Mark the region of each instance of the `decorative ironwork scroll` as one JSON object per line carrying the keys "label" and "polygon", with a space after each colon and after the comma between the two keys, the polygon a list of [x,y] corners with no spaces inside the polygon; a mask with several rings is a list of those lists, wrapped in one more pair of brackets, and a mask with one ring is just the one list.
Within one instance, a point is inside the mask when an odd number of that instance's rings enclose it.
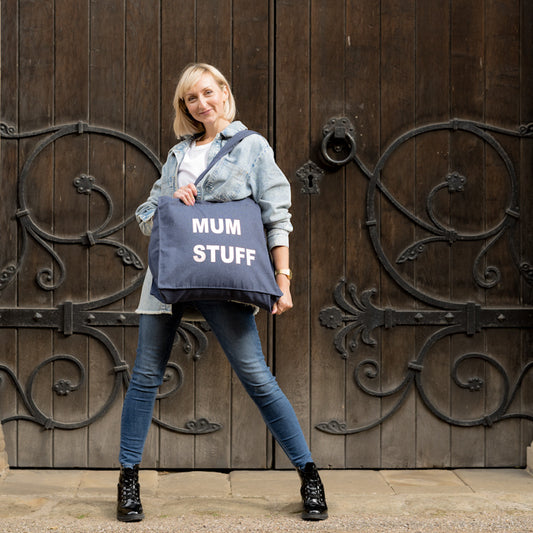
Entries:
{"label": "decorative ironwork scroll", "polygon": [[[363,393],[376,398],[396,398],[394,405],[376,420],[353,427],[335,419],[317,424],[317,429],[328,433],[345,435],[366,431],[395,415],[414,387],[423,402],[435,416],[452,425],[463,426],[490,425],[511,418],[519,418],[533,421],[533,413],[513,412],[512,406],[525,378],[533,367],[532,360],[524,365],[513,384],[502,365],[491,355],[484,353],[464,353],[452,363],[450,377],[457,387],[477,393],[487,387],[483,377],[475,375],[465,380],[459,377],[459,369],[469,361],[481,361],[489,365],[500,378],[499,402],[493,410],[479,417],[460,419],[445,413],[431,398],[422,378],[429,351],[442,339],[460,334],[471,336],[485,330],[497,328],[531,328],[533,324],[533,307],[493,308],[470,302],[459,302],[429,294],[403,275],[397,265],[418,260],[434,243],[445,242],[451,247],[460,242],[479,242],[479,251],[472,267],[472,276],[478,286],[489,290],[497,285],[502,275],[498,267],[490,264],[483,268],[492,247],[500,240],[507,239],[515,269],[527,285],[533,282],[531,259],[520,256],[516,229],[520,215],[518,178],[510,156],[494,135],[495,133],[522,138],[533,138],[533,125],[529,124],[513,131],[471,121],[456,119],[446,122],[418,127],[400,136],[384,151],[373,170],[369,170],[356,155],[354,129],[347,118],[333,118],[323,130],[322,156],[330,166],[339,168],[353,161],[368,180],[366,199],[366,224],[373,247],[380,264],[406,293],[432,309],[402,310],[376,307],[371,301],[376,289],[366,290],[359,296],[354,284],[341,280],[333,292],[335,305],[321,310],[319,319],[322,326],[336,331],[333,344],[341,357],[346,358],[357,349],[360,341],[369,346],[378,345],[372,333],[378,328],[388,329],[400,326],[432,326],[437,329],[428,337],[419,351],[407,365],[403,380],[388,391],[368,386],[373,380],[377,383],[382,371],[378,359],[366,359],[358,363],[354,373],[354,382]],[[427,220],[422,219],[399,202],[388,190],[382,180],[383,169],[394,153],[407,142],[429,132],[465,132],[474,135],[494,151],[506,170],[510,193],[500,220],[494,226],[479,232],[462,232],[440,219],[434,207],[436,198],[441,191],[460,195],[468,185],[468,177],[452,170],[429,192],[426,202]],[[382,243],[377,211],[378,195],[383,195],[393,207],[427,236],[414,241],[396,257],[395,263],[387,256]],[[338,159],[334,155],[343,151]]]}
{"label": "decorative ironwork scroll", "polygon": [[[98,134],[118,139],[134,147],[149,160],[158,174],[161,170],[161,163],[156,155],[138,139],[116,130],[79,122],[54,126],[33,132],[18,133],[15,128],[6,124],[0,124],[0,137],[7,139],[39,138],[27,157],[18,176],[16,219],[20,228],[20,245],[16,260],[4,266],[0,274],[0,293],[13,282],[25,261],[30,237],[54,260],[58,274],[55,279],[53,270],[45,266],[36,273],[35,282],[42,291],[55,291],[63,284],[67,276],[67,270],[64,262],[54,246],[58,244],[87,247],[104,246],[114,248],[116,257],[127,267],[140,273],[126,288],[99,299],[85,302],[65,301],[52,308],[0,308],[0,328],[42,328],[60,332],[65,336],[80,335],[96,340],[107,354],[110,372],[114,377],[110,393],[103,405],[93,414],[81,421],[64,423],[46,415],[38,405],[34,395],[34,383],[43,369],[56,362],[63,362],[72,367],[78,377],[74,383],[71,379],[56,379],[51,389],[58,397],[76,393],[85,384],[87,371],[80,359],[71,354],[56,354],[41,361],[30,374],[25,384],[21,383],[13,369],[0,363],[0,385],[7,380],[12,383],[20,400],[29,414],[7,416],[0,422],[5,423],[16,420],[27,420],[38,424],[47,429],[75,429],[87,426],[105,415],[123,388],[127,388],[130,378],[129,366],[103,328],[138,326],[138,315],[134,312],[105,310],[107,306],[123,299],[135,291],[143,284],[145,267],[140,257],[131,247],[111,237],[135,220],[133,214],[118,224],[112,225],[114,206],[110,195],[89,172],[74,176],[72,181],[74,189],[78,194],[99,194],[107,208],[105,219],[99,226],[74,237],[65,237],[46,231],[35,221],[26,199],[27,178],[35,161],[44,149],[65,136]],[[207,349],[208,341],[205,331],[209,328],[203,323],[183,322],[176,334],[175,344],[180,345],[184,353],[197,361]],[[154,417],[154,423],[171,431],[198,435],[218,431],[223,425],[202,418],[186,422],[183,427],[174,426]],[[173,381],[173,386],[158,395],[158,399],[167,398],[178,391],[183,383],[183,371],[177,363],[170,361],[164,381]]]}

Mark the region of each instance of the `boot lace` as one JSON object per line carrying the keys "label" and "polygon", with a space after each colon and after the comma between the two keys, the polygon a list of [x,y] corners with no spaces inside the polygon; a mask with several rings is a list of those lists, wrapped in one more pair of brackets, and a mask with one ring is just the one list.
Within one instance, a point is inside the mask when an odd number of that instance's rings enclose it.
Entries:
{"label": "boot lace", "polygon": [[123,502],[127,502],[131,501],[136,503],[140,500],[139,489],[139,485],[136,478],[133,476],[125,476],[121,485],[121,498]]}
{"label": "boot lace", "polygon": [[315,478],[310,479],[306,479],[303,485],[302,489],[302,493],[303,497],[306,501],[313,500],[320,504],[325,504],[325,497],[322,484],[320,480]]}

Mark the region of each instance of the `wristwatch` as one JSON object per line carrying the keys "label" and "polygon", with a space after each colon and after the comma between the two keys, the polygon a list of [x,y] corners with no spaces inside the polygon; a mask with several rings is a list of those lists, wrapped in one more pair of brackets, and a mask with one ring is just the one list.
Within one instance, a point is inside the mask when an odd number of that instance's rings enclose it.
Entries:
{"label": "wristwatch", "polygon": [[279,275],[277,274],[282,274],[286,276],[290,281],[292,278],[292,271],[289,269],[277,269],[279,270],[275,270],[275,276]]}

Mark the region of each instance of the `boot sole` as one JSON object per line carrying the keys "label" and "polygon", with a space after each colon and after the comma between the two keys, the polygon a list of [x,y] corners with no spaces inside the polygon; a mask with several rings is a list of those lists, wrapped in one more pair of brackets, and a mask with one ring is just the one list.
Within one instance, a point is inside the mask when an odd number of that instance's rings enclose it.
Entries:
{"label": "boot sole", "polygon": [[145,516],[143,512],[142,514],[130,515],[118,515],[117,513],[117,520],[118,520],[122,522],[135,522],[142,521]]}
{"label": "boot sole", "polygon": [[324,520],[328,518],[328,513],[329,512],[325,511],[319,514],[315,513],[305,513],[307,512],[302,513],[302,519],[308,521],[319,521]]}

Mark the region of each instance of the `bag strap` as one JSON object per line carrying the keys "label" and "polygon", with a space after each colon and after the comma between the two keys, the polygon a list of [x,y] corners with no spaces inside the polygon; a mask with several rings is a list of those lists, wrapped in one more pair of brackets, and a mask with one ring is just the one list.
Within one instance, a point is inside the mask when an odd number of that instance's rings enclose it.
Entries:
{"label": "bag strap", "polygon": [[257,134],[257,132],[250,130],[246,129],[238,132],[228,140],[212,160],[207,167],[197,179],[195,182],[196,186],[203,179],[209,170],[223,157],[228,153],[241,141],[246,137],[253,134]]}

